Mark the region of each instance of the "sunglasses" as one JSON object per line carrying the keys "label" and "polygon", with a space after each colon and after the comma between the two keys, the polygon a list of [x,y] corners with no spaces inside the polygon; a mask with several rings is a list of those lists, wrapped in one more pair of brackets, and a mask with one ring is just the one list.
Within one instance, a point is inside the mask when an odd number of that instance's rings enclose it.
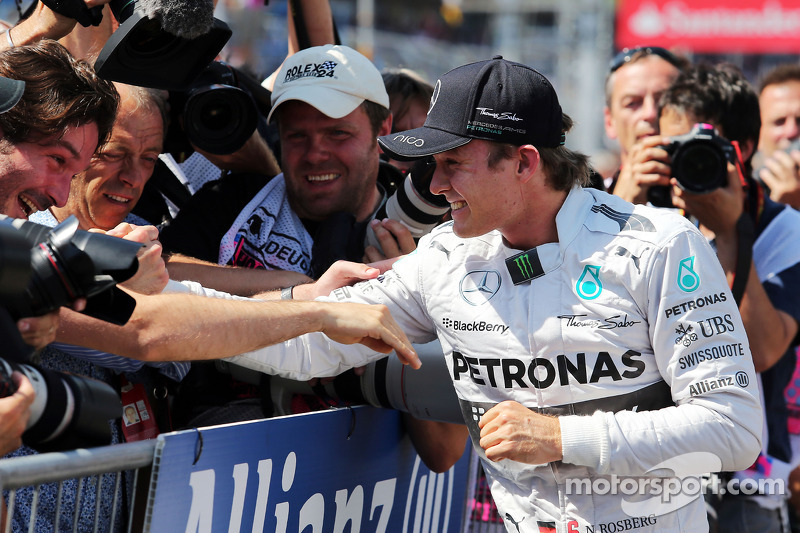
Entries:
{"label": "sunglasses", "polygon": [[622,66],[630,62],[633,58],[642,56],[653,55],[660,57],[674,66],[679,67],[679,60],[674,54],[665,48],[653,46],[639,46],[631,48],[625,48],[618,53],[610,62],[609,67],[609,73],[613,73]]}

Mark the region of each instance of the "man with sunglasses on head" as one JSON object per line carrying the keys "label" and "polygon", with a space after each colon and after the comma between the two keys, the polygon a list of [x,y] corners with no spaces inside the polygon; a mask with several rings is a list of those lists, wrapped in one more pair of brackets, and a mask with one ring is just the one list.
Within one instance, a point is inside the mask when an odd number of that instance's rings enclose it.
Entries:
{"label": "man with sunglasses on head", "polygon": [[621,165],[620,170],[606,184],[609,191],[632,203],[646,203],[648,188],[653,185],[669,185],[668,166],[654,157],[652,149],[664,143],[659,135],[657,109],[659,97],[686,66],[688,61],[663,48],[657,47],[636,47],[623,50],[612,59],[605,85],[606,105],[604,109],[606,136],[619,142]]}

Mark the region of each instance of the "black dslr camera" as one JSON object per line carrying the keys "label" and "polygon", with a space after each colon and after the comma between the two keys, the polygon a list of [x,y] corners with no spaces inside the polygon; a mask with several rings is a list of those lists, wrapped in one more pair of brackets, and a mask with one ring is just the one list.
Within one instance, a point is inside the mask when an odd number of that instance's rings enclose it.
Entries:
{"label": "black dslr camera", "polygon": [[169,96],[172,119],[165,143],[165,152],[176,154],[181,153],[191,153],[195,147],[213,154],[230,154],[240,149],[251,136],[258,126],[266,127],[265,118],[270,108],[270,92],[245,73],[221,61],[212,61],[200,74],[185,91],[170,91]]}
{"label": "black dslr camera", "polygon": [[10,375],[16,370],[26,375],[37,393],[22,441],[40,451],[54,451],[110,443],[109,420],[121,416],[121,404],[118,394],[106,383],[86,377],[47,370],[27,363],[33,349],[24,343],[15,322],[22,317],[40,316],[83,297],[88,298],[85,314],[117,324],[125,324],[135,306],[135,300],[114,286],[128,279],[138,270],[137,254],[141,244],[110,236],[78,230],[77,218],[71,217],[54,229],[34,223],[0,216],[0,329],[3,341],[0,350],[0,397],[10,396],[17,389]]}
{"label": "black dslr camera", "polygon": [[[672,174],[682,189],[692,193],[701,194],[710,192],[727,184],[727,163],[735,161],[736,154],[731,142],[719,135],[711,125],[699,122],[685,135],[673,137],[670,144],[661,147],[672,156]],[[654,205],[660,207],[672,207],[671,196],[668,186],[654,186],[648,190],[648,200]]]}
{"label": "black dslr camera", "polygon": [[[15,320],[25,317],[40,316],[67,305],[82,297],[88,299],[84,314],[119,325],[126,323],[135,306],[135,301],[115,285],[132,277],[138,269],[137,254],[142,244],[102,234],[78,230],[78,220],[72,216],[54,228],[19,219],[8,218],[0,215],[0,246],[4,259],[0,264],[0,303]],[[11,256],[14,246],[11,235],[24,247]],[[28,265],[29,279],[20,275],[22,265]]]}

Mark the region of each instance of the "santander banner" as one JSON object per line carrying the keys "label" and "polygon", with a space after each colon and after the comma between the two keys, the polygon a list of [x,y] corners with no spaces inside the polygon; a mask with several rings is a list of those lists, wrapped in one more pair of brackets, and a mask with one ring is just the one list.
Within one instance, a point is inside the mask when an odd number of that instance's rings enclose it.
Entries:
{"label": "santander banner", "polygon": [[618,0],[616,36],[616,48],[646,45],[681,49],[702,53],[800,53],[800,0]]}

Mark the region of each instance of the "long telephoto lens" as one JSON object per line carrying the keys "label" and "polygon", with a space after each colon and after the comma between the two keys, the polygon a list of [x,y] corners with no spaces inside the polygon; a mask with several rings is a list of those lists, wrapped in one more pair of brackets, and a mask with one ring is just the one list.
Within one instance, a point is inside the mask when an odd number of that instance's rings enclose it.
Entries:
{"label": "long telephoto lens", "polygon": [[52,371],[25,364],[17,364],[0,358],[0,397],[8,396],[15,391],[11,375],[14,370],[21,372],[32,384],[36,394],[34,402],[29,410],[31,414],[22,440],[25,444],[41,452],[68,450],[77,448],[107,445],[111,443],[111,430],[109,421],[120,417],[122,408],[120,399],[116,391],[106,383],[86,377]]}

